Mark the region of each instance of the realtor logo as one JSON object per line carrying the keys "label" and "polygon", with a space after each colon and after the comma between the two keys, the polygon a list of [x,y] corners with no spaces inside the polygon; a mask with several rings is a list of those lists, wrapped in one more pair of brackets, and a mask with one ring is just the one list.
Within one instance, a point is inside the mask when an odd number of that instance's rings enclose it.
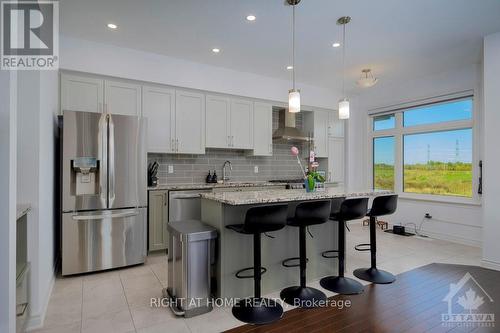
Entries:
{"label": "realtor logo", "polygon": [[49,70],[58,68],[59,34],[59,3],[56,1],[1,1],[1,69],[8,70]]}
{"label": "realtor logo", "polygon": [[485,304],[494,302],[490,296],[468,271],[457,283],[451,283],[449,293],[444,297],[443,302],[447,302],[448,306],[448,312],[441,315],[442,325],[448,327],[454,326],[467,327],[495,327],[495,322],[494,313],[481,313],[480,308]]}

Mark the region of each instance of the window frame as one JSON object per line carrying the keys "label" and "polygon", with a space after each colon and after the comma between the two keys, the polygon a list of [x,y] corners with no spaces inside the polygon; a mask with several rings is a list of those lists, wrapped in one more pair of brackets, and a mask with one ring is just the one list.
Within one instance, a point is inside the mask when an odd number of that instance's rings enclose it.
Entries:
{"label": "window frame", "polygon": [[[374,110],[368,114],[367,126],[369,155],[368,172],[369,185],[373,190],[374,186],[374,138],[393,136],[395,141],[394,164],[394,192],[398,194],[400,198],[407,199],[460,204],[481,205],[480,196],[477,192],[479,170],[478,165],[480,158],[479,154],[480,150],[478,132],[479,134],[480,114],[477,98],[476,99],[473,90],[460,93],[407,103],[396,105],[383,109]],[[403,191],[404,187],[404,149],[403,142],[404,135],[426,133],[441,132],[462,129],[472,129],[472,197],[464,197],[448,195],[426,194],[412,193]],[[467,99],[472,99],[473,108],[471,120],[461,120],[403,127],[403,112],[406,110],[436,104],[457,101]],[[396,119],[395,129],[374,131],[374,118],[384,114],[394,114]]]}

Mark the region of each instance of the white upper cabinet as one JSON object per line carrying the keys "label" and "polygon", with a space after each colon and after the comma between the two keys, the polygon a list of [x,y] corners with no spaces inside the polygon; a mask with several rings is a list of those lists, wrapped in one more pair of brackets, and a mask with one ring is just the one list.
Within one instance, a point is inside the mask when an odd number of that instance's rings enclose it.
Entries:
{"label": "white upper cabinet", "polygon": [[254,104],[254,148],[253,155],[262,156],[272,156],[273,151],[272,140],[272,105],[264,103],[256,102]]}
{"label": "white upper cabinet", "polygon": [[217,148],[229,148],[231,140],[230,133],[230,114],[231,106],[230,99],[226,97],[211,95],[206,95],[206,147]]}
{"label": "white upper cabinet", "polygon": [[139,85],[126,82],[110,80],[105,80],[105,102],[106,112],[113,114],[124,115],[130,115],[139,116],[141,113],[141,86]]}
{"label": "white upper cabinet", "polygon": [[329,138],[328,175],[328,181],[343,183],[344,181],[344,170],[345,160],[344,139],[340,138]]}
{"label": "white upper cabinet", "polygon": [[212,95],[206,95],[206,146],[213,148],[253,149],[254,145],[253,141],[254,115],[253,102],[242,99],[232,99],[227,97]]}
{"label": "white upper cabinet", "polygon": [[147,138],[148,152],[165,153],[170,153],[174,152],[175,146],[175,90],[153,86],[143,86],[142,91],[143,96],[142,98],[143,104],[142,111],[142,115],[147,118],[148,123]]}
{"label": "white upper cabinet", "polygon": [[328,137],[334,137],[343,138],[344,136],[344,131],[345,121],[338,118],[338,112],[337,111],[329,113]]}
{"label": "white upper cabinet", "polygon": [[328,157],[328,133],[329,111],[315,110],[314,113],[314,150],[317,157]]}
{"label": "white upper cabinet", "polygon": [[61,76],[61,109],[65,110],[91,112],[102,113],[103,104],[104,80],[92,77],[71,75],[63,73]]}
{"label": "white upper cabinet", "polygon": [[230,127],[231,131],[230,136],[230,148],[247,149],[253,149],[253,135],[254,117],[253,102],[241,99],[231,99],[231,104]]}
{"label": "white upper cabinet", "polygon": [[201,154],[205,154],[205,95],[200,93],[180,90],[176,90],[175,134],[176,134],[175,144],[177,153]]}

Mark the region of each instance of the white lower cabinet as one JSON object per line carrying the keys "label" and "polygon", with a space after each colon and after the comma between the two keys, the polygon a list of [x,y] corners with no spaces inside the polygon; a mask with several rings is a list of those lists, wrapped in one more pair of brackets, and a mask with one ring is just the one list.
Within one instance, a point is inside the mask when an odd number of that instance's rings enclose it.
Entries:
{"label": "white lower cabinet", "polygon": [[345,153],[344,138],[329,138],[328,143],[329,148],[328,159],[328,181],[342,183],[344,183]]}
{"label": "white lower cabinet", "polygon": [[255,102],[254,105],[254,146],[253,155],[260,156],[272,156],[273,152],[272,137],[272,105],[267,103]]}
{"label": "white lower cabinet", "polygon": [[168,217],[168,191],[156,190],[154,191],[149,191],[148,206],[148,251],[153,251],[166,249],[168,246],[168,233],[167,229]]}

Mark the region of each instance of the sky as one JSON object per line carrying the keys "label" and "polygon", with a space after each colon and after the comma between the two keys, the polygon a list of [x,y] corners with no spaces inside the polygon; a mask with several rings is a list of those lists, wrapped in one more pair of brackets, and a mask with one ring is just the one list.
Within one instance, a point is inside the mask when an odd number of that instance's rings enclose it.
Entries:
{"label": "sky", "polygon": [[[404,160],[405,164],[427,163],[427,160],[447,162],[455,162],[457,161],[469,163],[472,161],[472,129],[463,129],[451,131],[404,135]],[[450,121],[468,119],[472,118],[472,99],[467,99],[454,102],[412,109],[404,112],[404,127]],[[375,163],[379,163],[394,164],[394,137],[385,137],[383,138],[376,138],[374,142],[374,157]],[[386,117],[383,119],[375,121],[374,130],[393,128],[395,124],[393,117]]]}

